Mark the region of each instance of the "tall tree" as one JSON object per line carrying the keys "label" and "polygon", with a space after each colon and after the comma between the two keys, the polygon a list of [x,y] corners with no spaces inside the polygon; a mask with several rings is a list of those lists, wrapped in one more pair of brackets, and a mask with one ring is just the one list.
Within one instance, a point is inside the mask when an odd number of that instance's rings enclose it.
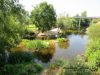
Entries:
{"label": "tall tree", "polygon": [[74,18],[62,16],[60,16],[57,20],[57,26],[63,30],[70,29],[76,29],[77,27],[77,22]]}
{"label": "tall tree", "polygon": [[23,19],[24,20],[25,11],[19,3],[18,5],[18,0],[0,0],[0,51],[1,55],[3,53],[5,53],[5,51],[10,49],[11,48],[15,46],[19,43],[21,36],[22,38],[23,29],[24,29],[22,25],[24,25]]}
{"label": "tall tree", "polygon": [[81,21],[80,25],[81,23],[81,27],[85,27],[89,26],[90,22],[90,20],[91,19],[87,18],[87,11],[85,11],[81,13],[81,17],[82,17]]}
{"label": "tall tree", "polygon": [[45,2],[41,3],[37,6],[35,7],[31,13],[31,18],[33,22],[38,28],[39,30],[43,32],[49,30],[55,25],[56,21],[56,14],[54,9],[52,5],[47,3],[48,2]]}

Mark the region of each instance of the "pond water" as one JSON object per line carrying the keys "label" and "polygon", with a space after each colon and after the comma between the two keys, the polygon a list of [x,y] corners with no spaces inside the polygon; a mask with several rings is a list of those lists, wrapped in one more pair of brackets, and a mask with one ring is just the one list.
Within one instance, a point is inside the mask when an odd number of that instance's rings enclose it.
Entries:
{"label": "pond water", "polygon": [[86,35],[76,35],[72,34],[66,37],[66,38],[70,39],[68,40],[70,41],[59,44],[57,42],[56,45],[55,49],[49,50],[47,50],[43,55],[41,52],[37,53],[34,54],[37,54],[36,61],[36,62],[41,63],[45,65],[49,65],[47,64],[54,61],[54,60],[62,58],[68,60],[75,58],[77,55],[83,55],[86,47],[87,45],[88,40],[88,36]]}
{"label": "pond water", "polygon": [[69,42],[68,41],[69,45],[68,47],[64,49],[64,48],[59,47],[59,45],[57,44],[55,53],[52,59],[61,58],[61,57],[67,59],[72,59],[78,55],[82,55],[84,53],[87,43],[87,36],[85,35],[81,36],[83,35],[70,35],[68,36]]}

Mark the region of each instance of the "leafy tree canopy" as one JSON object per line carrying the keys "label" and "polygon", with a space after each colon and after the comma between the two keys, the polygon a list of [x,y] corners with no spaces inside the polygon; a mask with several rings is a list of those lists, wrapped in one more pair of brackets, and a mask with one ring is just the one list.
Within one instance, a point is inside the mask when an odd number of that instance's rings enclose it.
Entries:
{"label": "leafy tree canopy", "polygon": [[77,23],[76,19],[69,17],[62,16],[58,18],[57,21],[57,26],[61,28],[62,29],[66,29],[64,30],[69,29],[76,29],[77,27]]}
{"label": "leafy tree canopy", "polygon": [[25,18],[26,12],[22,7],[19,3],[18,5],[18,0],[0,0],[0,52],[4,52],[6,50],[10,49],[10,48],[15,46],[19,43],[20,39],[22,36],[22,35],[24,28],[23,27]]}
{"label": "leafy tree canopy", "polygon": [[31,18],[33,22],[38,28],[39,30],[43,32],[49,30],[54,26],[55,26],[56,20],[56,14],[54,9],[52,5],[47,3],[48,2],[44,2],[40,4],[35,7],[31,13]]}

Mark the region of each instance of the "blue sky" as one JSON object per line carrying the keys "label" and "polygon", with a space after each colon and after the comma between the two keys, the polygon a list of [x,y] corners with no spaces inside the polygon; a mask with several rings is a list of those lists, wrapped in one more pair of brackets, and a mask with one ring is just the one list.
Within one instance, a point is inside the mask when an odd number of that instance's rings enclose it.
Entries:
{"label": "blue sky", "polygon": [[87,11],[87,15],[90,17],[100,17],[100,0],[19,0],[20,2],[24,7],[27,11],[31,12],[33,8],[34,7],[38,4],[44,1],[45,1],[53,5],[55,10],[56,10],[57,15],[64,14],[62,15],[66,14],[69,14],[71,16],[75,16],[73,15],[79,14],[84,11]]}

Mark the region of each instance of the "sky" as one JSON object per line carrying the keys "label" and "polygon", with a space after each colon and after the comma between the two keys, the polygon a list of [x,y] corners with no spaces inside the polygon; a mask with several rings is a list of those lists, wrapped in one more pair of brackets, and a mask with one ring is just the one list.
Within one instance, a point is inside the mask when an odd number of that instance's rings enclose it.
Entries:
{"label": "sky", "polygon": [[58,16],[63,14],[64,15],[69,14],[69,16],[76,16],[74,15],[79,14],[80,15],[83,11],[87,11],[88,18],[89,17],[100,17],[100,0],[19,0],[19,1],[24,7],[27,11],[31,12],[36,5],[41,3],[42,2],[46,1],[48,3],[53,5],[56,12]]}

